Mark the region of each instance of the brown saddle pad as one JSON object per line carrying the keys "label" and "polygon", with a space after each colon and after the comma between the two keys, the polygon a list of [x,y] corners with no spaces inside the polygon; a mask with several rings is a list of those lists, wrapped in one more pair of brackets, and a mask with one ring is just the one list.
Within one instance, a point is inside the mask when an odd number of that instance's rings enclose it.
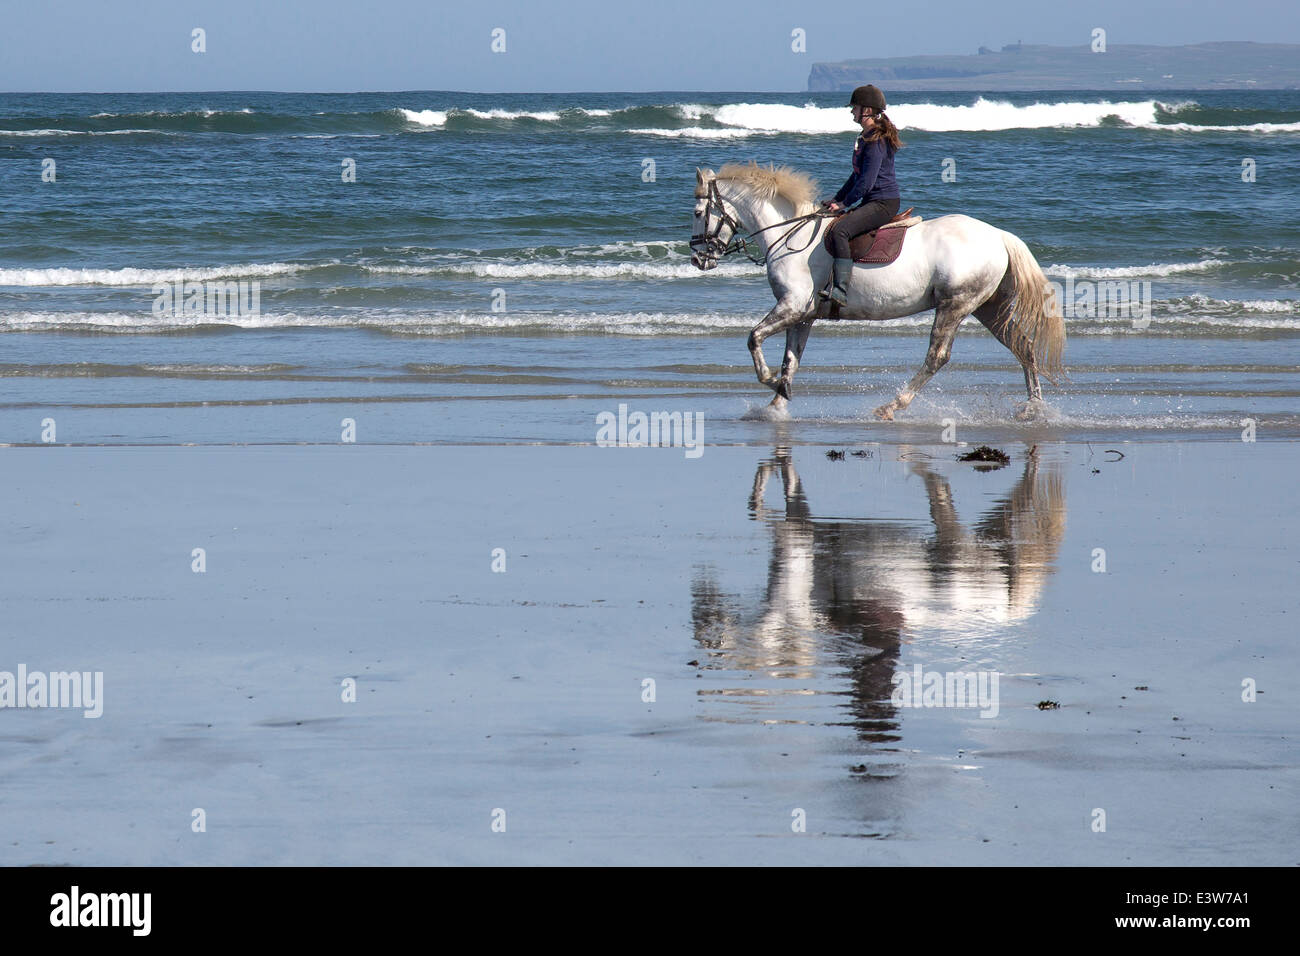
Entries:
{"label": "brown saddle pad", "polygon": [[[914,224],[909,219],[914,207],[909,207],[907,210],[893,217],[889,223],[869,232],[855,237],[850,244],[851,255],[855,262],[874,264],[887,264],[893,262],[900,254],[908,227]],[[829,228],[825,231],[824,244],[828,252],[834,255]],[[917,216],[916,223],[921,220]],[[837,222],[838,218],[831,223]]]}

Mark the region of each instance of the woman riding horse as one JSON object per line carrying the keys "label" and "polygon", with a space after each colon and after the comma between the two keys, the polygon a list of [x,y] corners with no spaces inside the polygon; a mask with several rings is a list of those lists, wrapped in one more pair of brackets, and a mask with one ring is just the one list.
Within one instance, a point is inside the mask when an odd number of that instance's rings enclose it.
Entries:
{"label": "woman riding horse", "polygon": [[854,89],[850,103],[854,120],[863,129],[856,142],[853,157],[853,172],[831,201],[824,204],[832,211],[850,209],[832,225],[830,232],[834,246],[833,285],[830,291],[820,293],[842,306],[847,305],[847,292],[853,266],[850,244],[854,237],[871,231],[888,222],[898,212],[901,197],[894,170],[894,154],[902,145],[897,128],[884,113],[886,102],[883,92],[873,84]]}

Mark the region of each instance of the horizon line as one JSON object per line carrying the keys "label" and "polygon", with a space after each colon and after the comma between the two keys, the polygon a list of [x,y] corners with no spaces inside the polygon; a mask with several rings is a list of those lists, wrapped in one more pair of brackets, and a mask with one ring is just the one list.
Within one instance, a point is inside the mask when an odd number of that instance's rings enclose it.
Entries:
{"label": "horizon line", "polygon": [[[540,91],[530,90],[381,89],[365,90],[256,89],[86,90],[0,90],[0,96],[17,95],[87,95],[91,96],[179,94],[183,95],[267,94],[278,95],[346,95],[449,94],[479,96],[549,96],[590,94],[613,95],[685,94],[696,93],[721,94],[827,95],[842,94],[844,90],[714,89],[691,89],[602,90],[594,89]],[[1253,85],[1204,87],[1161,87],[1130,85],[1122,88],[1078,86],[1014,89],[992,89],[985,87],[964,87],[915,89],[895,88],[898,94],[963,93],[1011,94],[1086,92],[1109,93],[1156,92],[1293,92],[1300,89],[1300,85],[1271,87]]]}

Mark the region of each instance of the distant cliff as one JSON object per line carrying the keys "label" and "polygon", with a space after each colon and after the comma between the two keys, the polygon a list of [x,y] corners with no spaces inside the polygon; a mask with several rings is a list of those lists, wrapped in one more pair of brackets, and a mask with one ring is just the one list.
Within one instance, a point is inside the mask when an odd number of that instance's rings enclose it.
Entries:
{"label": "distant cliff", "polygon": [[848,91],[861,84],[874,83],[890,91],[951,90],[1007,91],[1028,90],[1131,90],[1300,89],[1300,45],[1226,41],[1183,46],[1108,45],[1105,53],[1093,52],[1087,41],[1077,46],[1010,44],[997,51],[981,46],[977,54],[859,59],[813,65],[808,82],[808,91]]}

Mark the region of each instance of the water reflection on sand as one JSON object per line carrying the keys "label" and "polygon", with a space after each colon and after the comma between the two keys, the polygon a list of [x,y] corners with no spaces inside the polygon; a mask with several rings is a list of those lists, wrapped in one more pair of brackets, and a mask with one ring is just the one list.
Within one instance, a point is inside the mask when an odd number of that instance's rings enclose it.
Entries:
{"label": "water reflection on sand", "polygon": [[[699,570],[692,583],[692,614],[700,667],[713,679],[698,692],[715,704],[702,715],[708,720],[777,723],[837,723],[847,725],[882,755],[900,746],[898,710],[890,701],[901,643],[936,638],[982,646],[1023,638],[1021,623],[1033,615],[1048,577],[1052,574],[1066,524],[1066,499],[1059,464],[1027,451],[1004,472],[1020,471],[1009,490],[964,523],[955,506],[952,489],[943,472],[972,466],[945,463],[905,446],[886,450],[891,466],[927,499],[929,521],[872,517],[872,502],[864,499],[858,514],[818,515],[813,491],[804,486],[791,448],[779,447],[758,466],[748,497],[749,514],[770,531],[770,554],[765,584],[741,594],[725,593],[712,570]],[[779,477],[781,505],[771,507],[775,484]],[[834,698],[829,711],[808,698]]]}

